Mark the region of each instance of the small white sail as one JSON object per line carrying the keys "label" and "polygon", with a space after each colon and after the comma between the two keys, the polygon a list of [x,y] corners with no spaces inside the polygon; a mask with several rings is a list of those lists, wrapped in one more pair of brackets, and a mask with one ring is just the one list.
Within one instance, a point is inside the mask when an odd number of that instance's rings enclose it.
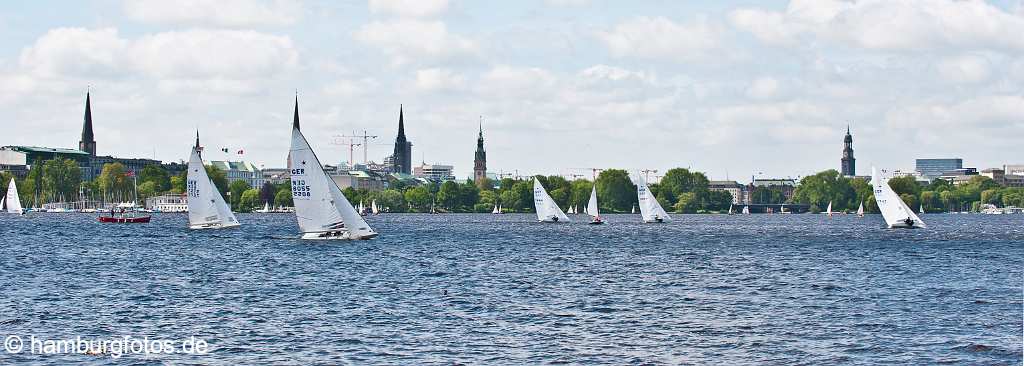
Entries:
{"label": "small white sail", "polygon": [[888,184],[888,178],[884,178],[878,174],[877,170],[872,166],[872,184],[877,205],[883,216],[886,223],[889,228],[927,228],[926,224],[915,214],[891,188]]}
{"label": "small white sail", "polygon": [[10,213],[23,214],[24,212],[23,208],[21,204],[16,185],[14,178],[13,177],[10,181],[7,192],[6,197],[7,212]]}
{"label": "small white sail", "polygon": [[535,176],[534,185],[534,196],[535,208],[538,220],[544,222],[557,222],[561,221],[566,222],[571,222],[564,212],[560,209],[544,188],[537,178]]}
{"label": "small white sail", "polygon": [[189,224],[189,229],[219,228],[235,227],[240,225],[207,173],[201,158],[198,135],[197,133],[196,145],[193,147],[188,166],[187,179],[187,200]]}
{"label": "small white sail", "polygon": [[380,210],[378,205],[377,204],[375,198],[371,203],[371,210],[372,214],[377,215],[380,213]]}
{"label": "small white sail", "polygon": [[592,189],[592,190],[586,210],[587,214],[591,216],[596,220],[600,220],[600,216],[598,204],[597,199],[596,188],[596,184]]}
{"label": "small white sail", "polygon": [[499,212],[499,207],[496,203],[492,211],[492,214],[498,214]]}
{"label": "small white sail", "polygon": [[919,209],[918,213],[920,214],[924,214],[925,212],[923,206],[923,205],[922,203],[919,207]]}
{"label": "small white sail", "polygon": [[857,211],[857,214],[859,217],[863,217],[864,215],[864,209],[863,202],[861,202]]}
{"label": "small white sail", "polygon": [[364,214],[366,213],[366,209],[362,201],[360,201],[360,205],[359,206],[358,211],[360,214]]}
{"label": "small white sail", "polygon": [[499,204],[498,207],[498,212],[496,213],[500,214],[503,214],[503,209],[501,204]]}
{"label": "small white sail", "polygon": [[742,214],[750,214],[749,207],[750,206],[744,206],[743,211],[742,209]]}
{"label": "small white sail", "polygon": [[732,215],[734,214],[733,209],[733,204],[730,204],[728,211],[728,215]]}
{"label": "small white sail", "polygon": [[827,208],[826,213],[829,217],[831,217],[833,216],[832,207],[832,201],[830,201]]}
{"label": "small white sail", "polygon": [[671,219],[662,207],[657,201],[656,197],[651,193],[643,178],[637,178],[637,191],[639,204],[642,218],[645,223],[672,221]]}
{"label": "small white sail", "polygon": [[293,125],[290,152],[288,159],[292,192],[296,216],[303,239],[370,239],[379,235],[370,228],[351,204],[344,196],[336,184],[328,176],[298,127],[297,108],[296,110],[296,120]]}
{"label": "small white sail", "polygon": [[636,206],[635,204],[632,206],[631,213],[634,214],[636,213]]}

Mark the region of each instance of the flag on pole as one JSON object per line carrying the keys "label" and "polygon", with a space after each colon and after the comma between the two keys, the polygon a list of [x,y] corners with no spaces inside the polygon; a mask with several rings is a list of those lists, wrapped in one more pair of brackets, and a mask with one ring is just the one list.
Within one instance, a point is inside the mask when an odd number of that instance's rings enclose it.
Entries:
{"label": "flag on pole", "polygon": [[135,175],[134,171],[132,170],[128,170],[125,174],[126,177],[134,177]]}

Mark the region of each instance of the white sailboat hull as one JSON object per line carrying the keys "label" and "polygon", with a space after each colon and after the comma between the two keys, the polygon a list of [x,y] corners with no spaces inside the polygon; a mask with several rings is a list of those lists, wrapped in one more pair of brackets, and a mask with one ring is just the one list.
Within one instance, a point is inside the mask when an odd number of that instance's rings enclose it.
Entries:
{"label": "white sailboat hull", "polygon": [[376,233],[356,237],[352,236],[350,232],[346,231],[329,231],[327,232],[322,232],[304,233],[301,238],[304,240],[366,240],[373,239],[379,235]]}
{"label": "white sailboat hull", "polygon": [[191,224],[188,229],[196,230],[209,229],[213,229],[232,228],[241,226],[239,223],[229,223],[213,222],[209,223],[205,223]]}

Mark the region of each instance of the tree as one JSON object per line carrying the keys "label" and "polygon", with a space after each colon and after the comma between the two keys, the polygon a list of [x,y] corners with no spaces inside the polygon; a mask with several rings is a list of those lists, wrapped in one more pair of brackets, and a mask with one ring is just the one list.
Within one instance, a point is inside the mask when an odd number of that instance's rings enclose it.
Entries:
{"label": "tree", "polygon": [[782,186],[762,186],[760,187],[755,187],[751,193],[751,201],[755,204],[778,204],[785,203],[785,196],[782,192]]}
{"label": "tree", "polygon": [[468,180],[463,184],[459,186],[459,201],[460,209],[464,211],[474,210],[476,205],[479,201],[481,190],[475,183],[473,180]]}
{"label": "tree", "polygon": [[637,202],[636,186],[631,181],[628,174],[625,170],[615,169],[609,169],[601,172],[598,176],[596,183],[598,196],[600,197],[601,207],[611,212],[624,212],[630,210]]}
{"label": "tree", "polygon": [[981,192],[980,199],[982,203],[990,204],[995,205],[1000,205],[1002,202],[1002,190],[994,188],[992,189],[988,189]]}
{"label": "tree", "polygon": [[534,203],[532,182],[530,181],[521,180],[511,186],[509,197],[506,198],[504,194],[502,196],[502,202],[506,202],[510,204],[513,209],[519,212],[532,212],[535,210]]}
{"label": "tree", "polygon": [[458,208],[459,204],[459,185],[452,181],[445,181],[440,187],[437,197],[438,204],[442,207],[451,210]]}
{"label": "tree", "polygon": [[406,190],[404,196],[405,201],[411,206],[414,211],[421,212],[425,212],[429,210],[432,200],[431,194],[428,188],[424,186],[419,186],[414,188]]}
{"label": "tree", "polygon": [[138,195],[140,200],[144,202],[146,198],[152,197],[156,195],[158,191],[156,182],[152,181],[148,181],[143,183],[138,186]]}
{"label": "tree", "polygon": [[154,182],[155,192],[163,192],[171,189],[171,185],[170,178],[166,170],[160,165],[152,164],[144,167],[138,174],[138,178],[140,186],[147,182]]}
{"label": "tree", "polygon": [[702,205],[704,210],[723,211],[727,210],[733,204],[733,197],[731,193],[721,190],[707,192],[706,202]]}
{"label": "tree", "polygon": [[919,194],[921,187],[913,176],[905,176],[888,179],[888,183],[895,193],[899,195],[908,194],[915,196]]}
{"label": "tree", "polygon": [[901,194],[900,197],[912,210],[916,210],[915,208],[919,207],[919,204],[918,197],[914,195],[909,193],[904,193],[906,194]]}
{"label": "tree", "polygon": [[180,194],[185,192],[186,188],[187,181],[185,175],[178,175],[170,178],[170,192]]}
{"label": "tree", "polygon": [[940,205],[939,195],[934,191],[922,191],[920,195],[920,201],[926,211],[934,211],[941,206]]}
{"label": "tree", "polygon": [[243,193],[250,188],[249,184],[243,180],[236,180],[231,182],[229,186],[229,194],[230,202],[236,211],[240,211],[239,208],[239,204]]}
{"label": "tree", "polygon": [[104,165],[100,175],[98,178],[100,190],[104,196],[109,197],[115,193],[125,191],[128,184],[125,175],[125,167],[119,163],[109,163]]}
{"label": "tree", "polygon": [[260,203],[272,204],[275,201],[277,189],[273,184],[269,182],[265,182],[263,186],[261,187],[260,192]]}
{"label": "tree", "polygon": [[802,178],[793,195],[792,201],[797,203],[806,204],[820,208],[825,207],[831,202],[834,210],[842,210],[851,209],[855,202],[857,193],[851,185],[849,179],[841,176],[839,172],[833,169],[820,172],[813,175]]}
{"label": "tree", "polygon": [[698,201],[696,193],[692,192],[686,192],[681,194],[680,194],[676,203],[673,207],[675,212],[682,213],[696,213],[698,206]]}
{"label": "tree", "polygon": [[291,190],[279,190],[275,196],[274,202],[275,206],[280,207],[293,207],[293,198]]}
{"label": "tree", "polygon": [[393,189],[389,189],[379,192],[376,196],[378,206],[389,212],[406,212],[407,206],[403,195],[400,191]]}

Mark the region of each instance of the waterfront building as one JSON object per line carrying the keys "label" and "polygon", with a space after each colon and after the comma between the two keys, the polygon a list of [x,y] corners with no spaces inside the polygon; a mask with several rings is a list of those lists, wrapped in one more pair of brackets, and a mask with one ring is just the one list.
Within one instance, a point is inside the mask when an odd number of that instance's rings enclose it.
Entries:
{"label": "waterfront building", "polygon": [[455,169],[450,165],[428,164],[423,163],[421,166],[414,168],[414,172],[413,176],[417,178],[422,178],[430,181],[439,183],[454,180],[453,170]]}
{"label": "waterfront building", "polygon": [[349,188],[376,191],[387,189],[389,186],[387,179],[387,174],[383,174],[366,169],[361,164],[353,167],[345,166],[335,166],[327,165],[323,169],[341,189]]}
{"label": "waterfront building", "polygon": [[745,195],[746,191],[745,186],[735,181],[710,181],[708,187],[709,190],[714,191],[724,191],[729,192],[732,196],[732,204],[741,204],[747,202]]}
{"label": "waterfront building", "polygon": [[474,182],[479,185],[487,178],[486,167],[486,152],[484,148],[484,140],[482,134],[482,119],[479,126],[479,130],[474,160]]}
{"label": "waterfront building", "polygon": [[243,161],[210,161],[208,164],[224,172],[229,184],[235,181],[240,180],[244,181],[252,188],[261,188],[265,180],[262,171],[253,164]]}
{"label": "waterfront building", "polygon": [[145,208],[159,212],[188,212],[187,197],[185,194],[168,194],[151,197],[145,200]]}
{"label": "waterfront building", "polygon": [[411,161],[412,155],[412,143],[407,138],[405,134],[404,123],[404,115],[402,106],[400,104],[400,111],[398,133],[395,142],[394,151],[392,157],[392,171],[398,173],[411,174],[412,165]]}
{"label": "waterfront building", "polygon": [[960,158],[942,158],[940,159],[916,159],[915,170],[924,180],[931,181],[942,176],[945,173],[958,170],[963,168],[963,160]]}
{"label": "waterfront building", "polygon": [[281,184],[285,182],[290,181],[290,170],[283,168],[266,168],[261,170],[265,182],[269,182],[273,184]]}
{"label": "waterfront building", "polygon": [[852,137],[849,126],[848,127],[846,134],[844,138],[844,147],[841,160],[841,175],[849,177],[856,176],[856,168],[854,155],[854,151],[852,147]]}
{"label": "waterfront building", "polygon": [[789,201],[793,196],[795,190],[796,182],[794,179],[786,178],[765,178],[763,179],[752,179],[752,181],[747,187],[747,201],[744,203],[754,203],[753,193],[758,188],[762,188],[779,191],[783,196],[786,201]]}
{"label": "waterfront building", "polygon": [[1009,165],[1003,165],[1004,174],[1010,176],[1024,176],[1024,164],[1013,164]]}

